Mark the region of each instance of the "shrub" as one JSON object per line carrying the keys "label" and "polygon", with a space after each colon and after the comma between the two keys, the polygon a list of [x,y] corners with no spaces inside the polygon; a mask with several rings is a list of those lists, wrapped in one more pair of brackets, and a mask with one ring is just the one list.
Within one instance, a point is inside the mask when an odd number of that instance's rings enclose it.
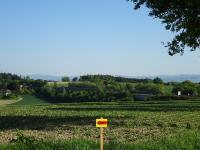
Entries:
{"label": "shrub", "polygon": [[19,98],[19,96],[15,94],[8,94],[10,95],[6,95],[2,96],[2,99],[15,99]]}
{"label": "shrub", "polygon": [[191,97],[187,96],[154,96],[150,97],[146,100],[167,100],[165,101],[170,100],[184,100],[191,99]]}
{"label": "shrub", "polygon": [[135,86],[135,90],[139,92],[139,93],[143,93],[156,94],[162,94],[163,92],[163,85],[159,84],[154,84],[150,83],[148,84],[138,84]]}

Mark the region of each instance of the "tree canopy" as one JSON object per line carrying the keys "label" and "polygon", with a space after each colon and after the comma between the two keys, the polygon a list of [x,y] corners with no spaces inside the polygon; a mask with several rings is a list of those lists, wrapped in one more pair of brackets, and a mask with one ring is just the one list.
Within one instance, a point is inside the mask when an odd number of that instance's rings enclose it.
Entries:
{"label": "tree canopy", "polygon": [[69,82],[70,80],[70,78],[66,76],[64,77],[62,77],[62,81],[65,82]]}
{"label": "tree canopy", "polygon": [[153,82],[157,84],[163,84],[164,83],[162,79],[158,77],[157,76],[154,80],[153,78]]}
{"label": "tree canopy", "polygon": [[169,55],[173,55],[179,53],[183,54],[185,49],[189,47],[191,51],[197,50],[200,46],[200,0],[126,0],[134,3],[134,9],[138,9],[142,6],[144,5],[150,10],[149,15],[155,18],[159,18],[165,26],[166,29],[176,33],[175,37],[173,38],[171,42],[167,42],[166,47],[168,47],[169,53]]}

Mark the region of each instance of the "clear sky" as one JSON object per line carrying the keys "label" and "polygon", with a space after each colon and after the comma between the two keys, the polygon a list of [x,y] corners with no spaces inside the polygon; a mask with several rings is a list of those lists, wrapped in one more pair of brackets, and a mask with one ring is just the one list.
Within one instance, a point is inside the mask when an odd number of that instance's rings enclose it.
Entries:
{"label": "clear sky", "polygon": [[145,8],[138,11],[133,11],[132,4],[124,0],[0,0],[0,72],[9,72],[21,74],[39,74],[64,75],[101,74],[124,75],[128,76],[149,75],[174,74],[200,74],[200,58],[199,51],[195,52],[186,52],[183,56],[177,55],[172,57],[168,55],[167,50],[161,43],[162,41],[166,42],[174,37],[171,32],[166,31],[164,27],[159,21],[148,16]]}

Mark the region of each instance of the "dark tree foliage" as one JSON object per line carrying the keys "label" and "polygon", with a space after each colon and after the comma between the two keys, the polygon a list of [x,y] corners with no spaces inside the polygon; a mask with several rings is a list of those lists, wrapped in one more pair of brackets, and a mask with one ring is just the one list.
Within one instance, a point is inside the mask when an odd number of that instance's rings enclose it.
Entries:
{"label": "dark tree foliage", "polygon": [[36,92],[40,91],[47,83],[46,81],[42,80],[34,80],[27,77],[23,78],[20,76],[14,74],[8,73],[0,73],[0,92],[5,91],[3,92],[4,94],[6,90],[10,90],[12,92],[10,93],[21,94],[25,94],[29,93]]}
{"label": "dark tree foliage", "polygon": [[140,83],[136,85],[135,88],[136,92],[139,93],[156,94],[154,95],[161,94],[163,93],[163,87],[164,86],[155,84],[149,83],[151,84],[144,84]]}
{"label": "dark tree foliage", "polygon": [[153,82],[157,84],[163,84],[164,83],[162,79],[158,77],[154,79]]}
{"label": "dark tree foliage", "polygon": [[107,81],[111,81],[109,82],[113,81],[113,76],[109,75],[83,75],[85,76],[81,76],[79,80],[81,81],[85,81],[96,82],[102,80]]}
{"label": "dark tree foliage", "polygon": [[19,90],[19,87],[20,81],[23,79],[19,76],[14,74],[8,73],[0,73],[0,90],[5,90],[7,89],[16,91]]}
{"label": "dark tree foliage", "polygon": [[18,91],[20,88],[19,82],[17,81],[10,81],[7,85],[7,89],[11,90],[12,91]]}
{"label": "dark tree foliage", "polygon": [[110,83],[106,85],[102,85],[102,86],[100,89],[98,83],[90,82],[78,82],[76,83],[69,83],[68,87],[43,87],[39,94],[42,96],[54,101],[55,102],[88,102],[103,101],[122,100],[133,100],[133,96],[130,91],[126,89],[126,86],[121,86],[120,84],[112,83],[113,84]]}
{"label": "dark tree foliage", "polygon": [[104,83],[109,82],[123,82],[138,83],[148,83],[152,82],[152,80],[147,78],[147,79],[130,78],[123,77],[119,77],[108,75],[85,75],[80,77],[80,81],[86,81],[93,82],[102,81],[102,80],[106,82]]}
{"label": "dark tree foliage", "polygon": [[78,77],[75,77],[71,80],[74,82],[78,81]]}
{"label": "dark tree foliage", "polygon": [[182,95],[199,95],[200,93],[200,87],[197,83],[193,83],[190,81],[185,81],[175,86],[174,87],[172,92],[175,94],[179,93],[177,92],[180,91],[181,91]]}
{"label": "dark tree foliage", "polygon": [[186,47],[190,47],[192,52],[200,47],[200,0],[126,0],[134,3],[134,9],[138,9],[143,5],[150,9],[149,15],[153,17],[161,19],[162,23],[165,24],[166,29],[176,33],[176,34],[172,41],[167,43],[166,46],[169,50],[169,55],[173,55],[179,53],[183,54],[184,51]]}
{"label": "dark tree foliage", "polygon": [[20,80],[23,79],[19,76],[15,74],[7,73],[0,73],[0,80]]}
{"label": "dark tree foliage", "polygon": [[143,79],[135,78],[131,78],[119,77],[115,77],[115,81],[118,82],[125,82],[138,83],[148,83],[152,82],[152,80],[147,78]]}
{"label": "dark tree foliage", "polygon": [[69,82],[70,80],[70,78],[66,76],[67,77],[62,77],[62,81],[65,82]]}

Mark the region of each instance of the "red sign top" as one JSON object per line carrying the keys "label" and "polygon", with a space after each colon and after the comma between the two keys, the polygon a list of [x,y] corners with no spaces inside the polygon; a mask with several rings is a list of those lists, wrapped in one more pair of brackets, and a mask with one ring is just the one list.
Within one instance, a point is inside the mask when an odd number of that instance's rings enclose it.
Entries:
{"label": "red sign top", "polygon": [[105,125],[109,122],[105,121],[98,121],[97,124],[101,125]]}
{"label": "red sign top", "polygon": [[96,127],[107,127],[108,124],[108,120],[106,119],[96,119]]}

